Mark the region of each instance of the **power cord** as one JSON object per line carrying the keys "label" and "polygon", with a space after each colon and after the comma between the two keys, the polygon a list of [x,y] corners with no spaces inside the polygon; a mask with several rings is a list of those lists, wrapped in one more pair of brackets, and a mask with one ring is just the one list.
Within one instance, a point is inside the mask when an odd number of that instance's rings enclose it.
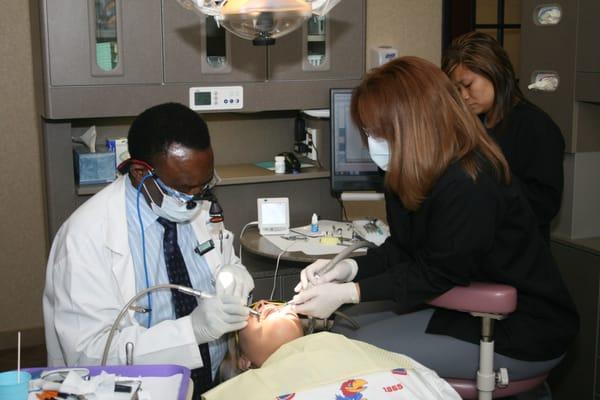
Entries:
{"label": "power cord", "polygon": [[309,146],[313,148],[315,152],[316,157],[316,161],[317,167],[322,168],[322,165],[319,160],[320,160],[319,154],[317,149],[313,142],[309,142]]}
{"label": "power cord", "polygon": [[240,233],[239,240],[240,240],[239,249],[239,254],[240,264],[244,264],[242,262],[242,237],[246,229],[250,226],[256,226],[258,225],[258,221],[253,221],[248,223],[242,228],[242,229]]}
{"label": "power cord", "polygon": [[343,221],[349,221],[348,218],[347,212],[344,204],[343,200],[340,199],[342,198],[337,198],[338,201],[341,207],[343,215]]}
{"label": "power cord", "polygon": [[275,272],[274,270],[273,283],[272,290],[270,295],[269,300],[272,300],[275,292],[276,287],[278,270],[281,256],[289,250],[296,242],[292,242],[292,243],[279,253],[277,258]]}
{"label": "power cord", "polygon": [[[273,278],[273,285],[269,300],[272,300],[275,292],[277,279],[278,270],[281,256],[291,248],[296,242],[293,242],[287,247],[279,253],[277,258],[275,271]],[[258,225],[258,221],[253,221],[246,224],[242,229],[240,233],[240,237],[239,254],[240,262],[242,265],[242,249],[241,240],[245,231],[249,227]]]}

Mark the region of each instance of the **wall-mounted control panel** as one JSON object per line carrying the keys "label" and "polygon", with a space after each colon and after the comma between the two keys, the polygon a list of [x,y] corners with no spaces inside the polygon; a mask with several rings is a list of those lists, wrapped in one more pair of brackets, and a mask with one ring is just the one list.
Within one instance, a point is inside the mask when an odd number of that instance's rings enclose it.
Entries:
{"label": "wall-mounted control panel", "polygon": [[189,107],[195,111],[222,110],[243,109],[243,86],[223,86],[221,87],[193,87],[189,89]]}

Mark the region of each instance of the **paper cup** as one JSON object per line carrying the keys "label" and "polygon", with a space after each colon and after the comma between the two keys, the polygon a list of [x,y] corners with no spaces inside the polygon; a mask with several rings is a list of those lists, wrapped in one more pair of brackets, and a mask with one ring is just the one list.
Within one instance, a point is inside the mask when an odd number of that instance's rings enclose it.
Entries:
{"label": "paper cup", "polygon": [[31,374],[24,371],[17,372],[17,371],[6,372],[0,373],[0,400],[27,400],[28,396],[29,382],[31,378]]}

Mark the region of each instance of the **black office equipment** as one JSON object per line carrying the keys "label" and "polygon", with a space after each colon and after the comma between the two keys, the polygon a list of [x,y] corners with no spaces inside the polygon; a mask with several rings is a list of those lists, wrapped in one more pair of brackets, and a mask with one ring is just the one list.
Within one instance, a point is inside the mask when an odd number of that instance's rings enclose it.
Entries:
{"label": "black office equipment", "polygon": [[358,129],[352,121],[350,114],[350,103],[353,89],[331,89],[330,94],[331,153],[331,187],[333,192],[360,191],[382,191],[383,175],[370,158],[367,145],[362,140]]}

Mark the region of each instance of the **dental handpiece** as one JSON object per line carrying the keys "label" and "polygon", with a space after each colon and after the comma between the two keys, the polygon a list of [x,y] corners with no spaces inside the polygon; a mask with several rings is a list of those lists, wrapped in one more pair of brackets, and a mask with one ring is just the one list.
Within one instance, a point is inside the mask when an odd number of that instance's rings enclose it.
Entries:
{"label": "dental handpiece", "polygon": [[203,292],[199,290],[183,286],[178,286],[176,289],[181,292],[188,295],[194,296],[205,299],[213,298],[215,296],[214,295]]}
{"label": "dental handpiece", "polygon": [[[183,293],[201,298],[206,299],[212,298],[215,296],[214,295],[203,292],[202,291],[186,287],[179,287],[176,289]],[[252,308],[248,307],[249,309],[249,313],[254,316],[258,318],[260,318],[260,313]]]}
{"label": "dental handpiece", "polygon": [[[149,293],[157,290],[174,289],[186,294],[205,299],[213,298],[215,296],[198,290],[177,284],[157,284],[159,285],[152,286],[142,290],[134,295],[123,307],[115,319],[109,331],[102,355],[101,366],[105,366],[107,362],[113,338],[123,317],[134,307],[134,312],[137,307],[133,305],[143,296],[145,296]],[[260,319],[260,313],[249,308],[252,315],[256,316],[257,313]]]}
{"label": "dental handpiece", "polygon": [[[339,262],[347,257],[355,250],[362,248],[373,248],[378,246],[370,242],[365,241],[361,241],[353,244],[345,248],[332,259],[322,268],[314,274],[317,279],[333,269],[337,264]],[[288,305],[294,305],[296,304],[293,299],[285,303]],[[312,285],[310,281],[306,289],[310,288]]]}

